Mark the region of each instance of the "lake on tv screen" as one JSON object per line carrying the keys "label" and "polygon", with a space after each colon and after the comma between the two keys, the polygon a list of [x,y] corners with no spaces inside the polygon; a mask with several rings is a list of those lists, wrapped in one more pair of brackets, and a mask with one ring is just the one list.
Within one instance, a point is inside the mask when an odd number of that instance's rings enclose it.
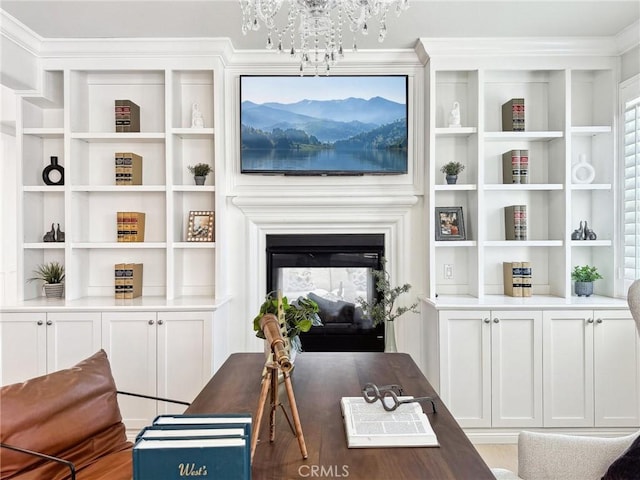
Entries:
{"label": "lake on tv screen", "polygon": [[395,150],[342,151],[331,149],[324,149],[316,151],[304,151],[267,149],[269,150],[242,150],[242,172],[281,172],[302,173],[306,171],[313,172],[328,172],[333,171],[344,172],[393,173],[407,173],[407,151]]}

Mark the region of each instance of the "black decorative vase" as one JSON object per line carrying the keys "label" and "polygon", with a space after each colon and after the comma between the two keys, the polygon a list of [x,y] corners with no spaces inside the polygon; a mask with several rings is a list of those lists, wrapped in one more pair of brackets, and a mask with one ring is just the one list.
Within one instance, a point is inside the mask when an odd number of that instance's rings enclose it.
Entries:
{"label": "black decorative vase", "polygon": [[447,174],[446,176],[446,180],[447,184],[456,184],[458,176],[457,175],[453,175]]}
{"label": "black decorative vase", "polygon": [[[43,171],[42,176],[43,180],[46,185],[64,185],[64,168],[58,164],[58,157],[53,155],[50,159],[50,165],[46,166]],[[53,173],[54,180],[51,178]],[[59,179],[55,180],[58,176],[59,174]]]}

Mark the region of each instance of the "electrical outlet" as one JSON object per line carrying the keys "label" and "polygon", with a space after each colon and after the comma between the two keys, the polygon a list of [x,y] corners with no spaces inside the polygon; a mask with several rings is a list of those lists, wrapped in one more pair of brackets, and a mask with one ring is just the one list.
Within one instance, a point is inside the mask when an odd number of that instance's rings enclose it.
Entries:
{"label": "electrical outlet", "polygon": [[454,276],[454,272],[453,265],[451,264],[444,264],[444,279],[449,280],[453,280]]}

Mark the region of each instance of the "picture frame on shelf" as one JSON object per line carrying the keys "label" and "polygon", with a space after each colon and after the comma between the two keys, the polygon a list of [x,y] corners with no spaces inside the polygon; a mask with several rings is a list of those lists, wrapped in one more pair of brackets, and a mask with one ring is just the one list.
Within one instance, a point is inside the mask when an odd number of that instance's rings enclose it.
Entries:
{"label": "picture frame on shelf", "polygon": [[187,242],[214,242],[214,211],[189,211],[189,217],[187,235]]}
{"label": "picture frame on shelf", "polygon": [[466,240],[466,234],[463,216],[463,210],[461,206],[457,206],[453,207],[435,207],[436,211],[435,220],[435,237],[436,241],[462,241]]}

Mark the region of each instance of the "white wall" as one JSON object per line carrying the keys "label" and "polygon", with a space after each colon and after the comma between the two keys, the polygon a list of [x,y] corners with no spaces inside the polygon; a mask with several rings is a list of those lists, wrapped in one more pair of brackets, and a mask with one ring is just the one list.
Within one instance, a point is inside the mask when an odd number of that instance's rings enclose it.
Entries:
{"label": "white wall", "polygon": [[0,86],[1,97],[0,112],[0,146],[2,153],[0,157],[0,189],[2,193],[0,197],[0,305],[15,302],[17,293],[16,284],[17,267],[16,262],[17,241],[16,234],[17,227],[15,206],[17,197],[16,174],[15,104],[16,100],[13,91],[4,86]]}
{"label": "white wall", "polygon": [[640,44],[634,48],[630,49],[621,56],[621,82],[622,82],[640,73]]}

